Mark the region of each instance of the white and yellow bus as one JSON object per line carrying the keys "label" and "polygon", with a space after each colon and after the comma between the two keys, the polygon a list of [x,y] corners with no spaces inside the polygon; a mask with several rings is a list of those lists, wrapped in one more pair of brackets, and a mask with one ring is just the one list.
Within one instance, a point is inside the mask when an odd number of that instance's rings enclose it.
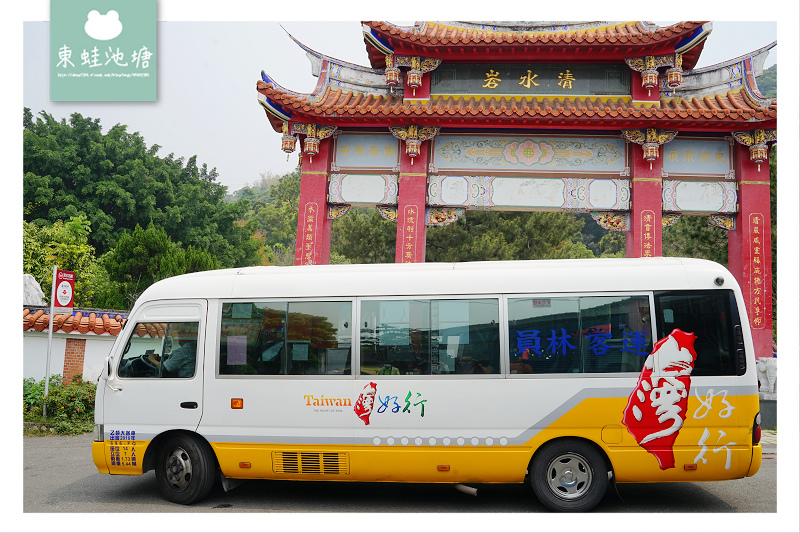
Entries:
{"label": "white and yellow bus", "polygon": [[586,511],[599,503],[610,483],[725,480],[754,475],[761,464],[759,404],[754,352],[742,294],[731,273],[715,263],[687,258],[632,259],[273,267],[255,267],[181,275],[154,284],[140,296],[108,359],[98,385],[93,459],[100,473],[138,475],[153,469],[163,497],[186,505],[205,497],[216,480],[253,479],[466,483],[530,483],[537,498],[551,510]]}

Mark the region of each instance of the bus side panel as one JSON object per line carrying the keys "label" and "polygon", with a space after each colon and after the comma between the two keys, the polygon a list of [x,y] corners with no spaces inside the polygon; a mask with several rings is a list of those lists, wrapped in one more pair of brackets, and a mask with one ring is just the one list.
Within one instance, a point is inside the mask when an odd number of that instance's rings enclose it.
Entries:
{"label": "bus side panel", "polygon": [[[662,468],[656,456],[639,444],[621,421],[628,399],[624,394],[635,386],[635,378],[582,378],[443,380],[402,379],[346,380],[217,379],[213,401],[206,398],[207,411],[201,430],[212,443],[225,476],[286,479],[333,479],[429,482],[521,482],[534,451],[547,441],[564,437],[583,438],[596,444],[607,454],[619,482],[670,481],[697,481],[738,478],[747,475],[753,453],[750,431],[758,397],[729,395],[713,394],[701,386],[700,399],[691,393],[684,422],[668,455],[674,459],[674,466]],[[364,388],[374,392],[373,408],[369,415],[358,416],[356,406]],[[230,398],[243,398],[244,409],[230,409]],[[326,471],[319,461],[327,461],[329,453],[337,465]],[[716,433],[702,438],[709,425]],[[727,404],[734,415],[725,417]]]}

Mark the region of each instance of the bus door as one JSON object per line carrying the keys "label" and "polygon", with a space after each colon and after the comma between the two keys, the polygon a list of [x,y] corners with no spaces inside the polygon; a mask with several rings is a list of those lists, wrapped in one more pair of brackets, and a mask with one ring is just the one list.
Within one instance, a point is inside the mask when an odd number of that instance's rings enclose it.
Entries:
{"label": "bus door", "polygon": [[112,473],[128,473],[141,472],[141,462],[145,446],[162,432],[174,429],[196,430],[203,412],[203,364],[205,321],[207,305],[205,300],[183,300],[175,303],[157,302],[146,303],[128,320],[122,333],[126,338],[120,353],[111,358],[112,371],[108,378],[104,398],[104,437],[106,444],[106,459]]}

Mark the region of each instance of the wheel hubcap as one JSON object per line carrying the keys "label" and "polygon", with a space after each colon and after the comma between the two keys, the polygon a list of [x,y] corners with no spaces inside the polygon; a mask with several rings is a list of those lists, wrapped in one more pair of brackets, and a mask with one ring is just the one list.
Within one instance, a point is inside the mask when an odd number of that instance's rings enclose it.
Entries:
{"label": "wheel hubcap", "polygon": [[592,479],[592,473],[587,461],[580,455],[573,453],[567,453],[557,457],[548,465],[547,474],[547,484],[552,493],[561,499],[570,500],[579,498],[584,495],[591,485]]}
{"label": "wheel hubcap", "polygon": [[168,455],[166,459],[165,469],[166,473],[166,478],[173,490],[182,491],[186,489],[190,484],[192,476],[192,465],[191,460],[187,452],[179,447],[175,447]]}

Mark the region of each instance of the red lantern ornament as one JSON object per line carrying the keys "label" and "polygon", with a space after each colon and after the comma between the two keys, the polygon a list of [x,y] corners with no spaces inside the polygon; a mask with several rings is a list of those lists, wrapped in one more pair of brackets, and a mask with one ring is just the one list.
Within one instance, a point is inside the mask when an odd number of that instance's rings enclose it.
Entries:
{"label": "red lantern ornament", "polygon": [[287,155],[287,162],[290,153],[294,152],[297,138],[294,136],[289,134],[288,129],[288,122],[283,122],[282,129],[281,148]]}
{"label": "red lantern ornament", "polygon": [[659,144],[654,142],[653,143],[647,142],[642,145],[643,153],[643,158],[650,163],[650,167],[652,170],[652,162],[659,158]]}
{"label": "red lantern ornament", "polygon": [[754,144],[749,147],[750,157],[750,161],[758,165],[758,170],[760,173],[760,164],[768,160],[768,149],[766,144]]}
{"label": "red lantern ornament", "polygon": [[415,56],[411,58],[411,67],[407,74],[406,81],[408,86],[412,88],[412,94],[415,95],[416,88],[421,86],[422,82],[422,78],[421,61],[419,57]]}
{"label": "red lantern ornament", "polygon": [[413,163],[413,158],[414,158],[420,155],[421,145],[421,140],[417,138],[407,138],[406,141],[406,152],[409,157],[412,158],[412,165]]}
{"label": "red lantern ornament", "polygon": [[647,69],[642,72],[642,87],[648,89],[648,96],[650,96],[650,90],[658,86],[658,71],[655,69]]}
{"label": "red lantern ornament", "polygon": [[282,150],[288,154],[294,152],[296,144],[297,139],[293,136],[288,134],[283,134],[281,141],[281,146]]}
{"label": "red lantern ornament", "polygon": [[418,69],[412,69],[408,71],[407,78],[407,82],[408,86],[414,89],[421,86],[422,80],[422,71]]}
{"label": "red lantern ornament", "polygon": [[682,81],[682,69],[679,67],[674,67],[667,70],[666,75],[665,83],[667,87],[673,90],[681,85]]}
{"label": "red lantern ornament", "polygon": [[386,84],[393,87],[398,85],[400,81],[400,68],[392,66],[387,66],[385,70],[385,78]]}
{"label": "red lantern ornament", "polygon": [[311,157],[319,153],[320,142],[319,138],[307,136],[304,143],[304,152]]}

